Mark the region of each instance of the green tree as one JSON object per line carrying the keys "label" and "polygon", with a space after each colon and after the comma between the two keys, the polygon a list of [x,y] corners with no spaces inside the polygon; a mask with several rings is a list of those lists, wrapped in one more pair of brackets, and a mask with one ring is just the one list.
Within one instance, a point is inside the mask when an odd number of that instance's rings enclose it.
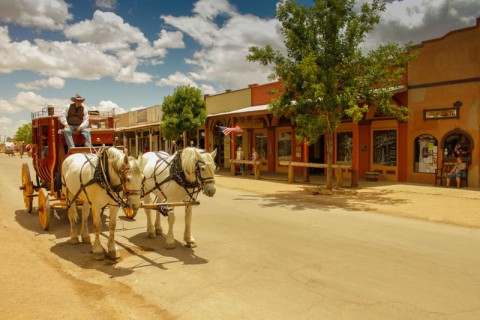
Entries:
{"label": "green tree", "polygon": [[24,145],[29,144],[32,142],[32,126],[31,122],[30,122],[19,127],[14,137],[14,140],[19,141],[23,141]]}
{"label": "green tree", "polygon": [[183,142],[186,147],[186,132],[195,132],[201,125],[205,123],[206,117],[206,105],[200,90],[196,88],[188,86],[181,86],[176,88],[173,94],[165,97],[162,106],[163,113],[161,127],[162,132],[167,139],[172,140],[177,140],[182,133],[184,137]]}
{"label": "green tree", "polygon": [[277,5],[276,18],[280,21],[286,52],[275,50],[269,45],[262,47],[250,47],[247,60],[257,62],[272,69],[271,79],[280,79],[283,93],[269,104],[273,114],[290,116],[296,126],[296,135],[301,138],[306,138],[309,143],[313,143],[325,134],[327,142],[327,189],[332,191],[332,177],[333,137],[342,119],[348,117],[358,122],[372,105],[379,111],[387,115],[394,115],[403,120],[408,118],[408,108],[391,104],[392,90],[400,84],[405,74],[407,65],[412,57],[406,48],[394,43],[383,45],[367,53],[363,52],[361,46],[366,36],[380,20],[380,13],[385,10],[385,5],[379,0],[364,3],[360,7],[356,6],[354,0],[315,0],[312,7],[300,6],[293,1],[286,1]]}

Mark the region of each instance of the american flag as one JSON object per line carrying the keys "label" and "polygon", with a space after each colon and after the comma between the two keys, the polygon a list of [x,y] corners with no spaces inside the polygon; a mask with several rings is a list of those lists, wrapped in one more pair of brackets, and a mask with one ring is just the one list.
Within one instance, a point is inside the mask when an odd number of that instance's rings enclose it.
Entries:
{"label": "american flag", "polygon": [[228,127],[218,126],[223,133],[224,135],[228,135],[232,132],[242,133],[243,131],[238,125],[234,125],[236,126],[231,128]]}

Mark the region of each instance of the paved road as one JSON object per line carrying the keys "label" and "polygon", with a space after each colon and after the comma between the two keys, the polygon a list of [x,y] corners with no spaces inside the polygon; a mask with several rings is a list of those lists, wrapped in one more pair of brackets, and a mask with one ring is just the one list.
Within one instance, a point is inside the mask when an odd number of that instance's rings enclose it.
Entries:
{"label": "paved road", "polygon": [[[88,317],[100,319],[312,319],[440,319],[480,319],[480,230],[458,227],[341,208],[233,189],[219,179],[217,193],[214,198],[201,197],[201,204],[194,212],[194,232],[199,247],[193,249],[185,248],[178,242],[175,250],[164,250],[164,238],[147,239],[145,233],[145,216],[140,213],[134,222],[121,218],[117,225],[117,238],[123,257],[118,261],[94,262],[89,245],[68,245],[68,220],[54,219],[49,232],[41,231],[36,215],[25,214],[19,189],[21,159],[0,155],[0,202],[4,207],[0,216],[0,253],[4,261],[0,266],[2,285],[0,292],[0,313],[3,318],[43,319],[56,318],[78,319]],[[183,217],[177,212],[176,239],[182,240]]]}

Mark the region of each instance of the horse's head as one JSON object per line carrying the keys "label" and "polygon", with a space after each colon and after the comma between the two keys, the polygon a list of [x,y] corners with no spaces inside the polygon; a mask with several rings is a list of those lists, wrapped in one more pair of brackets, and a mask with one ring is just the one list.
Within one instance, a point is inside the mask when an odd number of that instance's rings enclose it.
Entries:
{"label": "horse's head", "polygon": [[133,209],[134,213],[139,209],[141,205],[141,201],[143,185],[145,179],[143,173],[141,169],[141,163],[142,159],[140,155],[138,159],[136,159],[127,156],[122,153],[121,160],[119,159],[114,166],[120,178],[123,194],[127,199],[127,207]]}
{"label": "horse's head", "polygon": [[141,161],[142,159],[140,155],[138,159],[132,158],[128,159],[129,165],[129,170],[125,171],[124,179],[123,184],[124,194],[127,198],[127,205],[133,209],[135,214],[141,205],[142,191],[145,178],[142,171],[141,166]]}
{"label": "horse's head", "polygon": [[197,148],[189,147],[182,150],[182,165],[187,178],[192,182],[197,181],[202,187],[204,194],[210,197],[213,197],[216,191],[214,178],[216,169],[216,165],[214,161],[217,150],[215,150],[211,153],[205,152],[200,152]]}

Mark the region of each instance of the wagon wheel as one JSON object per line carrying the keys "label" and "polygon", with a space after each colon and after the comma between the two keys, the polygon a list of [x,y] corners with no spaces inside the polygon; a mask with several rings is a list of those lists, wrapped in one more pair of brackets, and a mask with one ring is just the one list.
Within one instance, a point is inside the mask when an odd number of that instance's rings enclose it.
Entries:
{"label": "wagon wheel", "polygon": [[28,165],[25,162],[22,166],[22,184],[21,188],[23,192],[23,196],[24,200],[25,208],[28,213],[32,213],[33,195],[34,189],[30,174]]}
{"label": "wagon wheel", "polygon": [[41,188],[38,193],[38,214],[41,226],[44,230],[48,230],[50,222],[50,207],[48,195],[48,191],[46,189],[42,188]]}
{"label": "wagon wheel", "polygon": [[137,212],[136,212],[131,208],[124,208],[124,212],[126,217],[130,219],[132,219],[136,216]]}

